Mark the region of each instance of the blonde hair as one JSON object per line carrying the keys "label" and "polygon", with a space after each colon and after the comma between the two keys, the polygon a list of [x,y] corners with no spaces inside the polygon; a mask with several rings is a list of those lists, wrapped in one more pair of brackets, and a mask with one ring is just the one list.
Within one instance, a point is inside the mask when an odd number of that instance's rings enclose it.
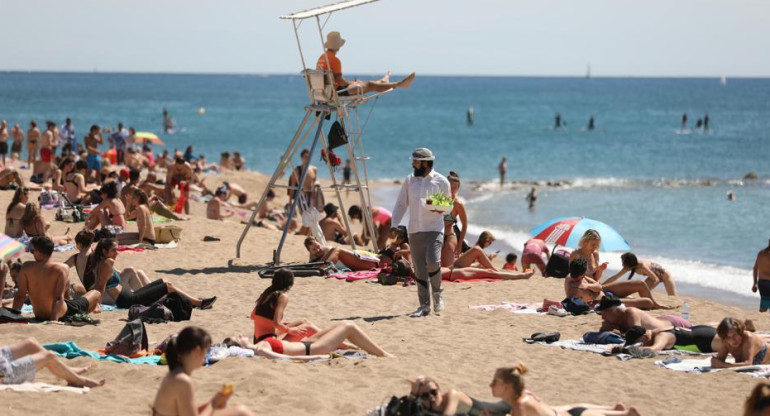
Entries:
{"label": "blonde hair", "polygon": [[770,406],[770,382],[765,380],[759,382],[752,391],[745,403],[743,415],[746,416],[754,416],[759,415]]}
{"label": "blonde hair", "polygon": [[583,235],[580,239],[578,243],[578,248],[582,248],[585,244],[586,243],[592,241],[601,241],[601,237],[600,235],[596,230],[592,229],[588,229]]}
{"label": "blonde hair", "polygon": [[505,367],[496,369],[495,377],[505,384],[510,384],[517,396],[520,396],[524,390],[525,385],[523,377],[529,371],[523,364],[519,363],[513,367]]}

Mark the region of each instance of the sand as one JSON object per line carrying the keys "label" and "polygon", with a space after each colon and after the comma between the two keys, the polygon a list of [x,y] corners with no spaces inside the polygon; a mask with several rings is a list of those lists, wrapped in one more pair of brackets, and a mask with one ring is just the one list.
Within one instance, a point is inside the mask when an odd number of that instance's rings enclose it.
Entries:
{"label": "sand", "polygon": [[[360,415],[390,396],[408,393],[407,378],[427,374],[437,379],[443,389],[457,388],[480,400],[493,400],[488,385],[496,368],[522,362],[528,365],[527,388],[551,405],[585,402],[610,405],[620,402],[638,407],[643,415],[735,415],[741,412],[743,402],[756,381],[749,376],[731,373],[694,375],[677,373],[654,366],[652,360],[621,361],[589,353],[522,343],[522,338],[539,331],[561,331],[563,339],[575,339],[600,325],[598,315],[566,317],[516,315],[503,310],[488,312],[467,309],[469,305],[512,301],[529,302],[563,298],[563,281],[536,276],[529,280],[492,283],[444,283],[446,309],[441,315],[415,319],[404,316],[417,307],[416,287],[383,286],[366,282],[349,283],[320,277],[297,278],[286,313],[286,319],[307,318],[321,327],[345,318],[354,321],[385,349],[397,357],[362,360],[337,359],[329,362],[306,364],[233,357],[194,373],[198,403],[208,400],[225,382],[233,382],[236,389],[230,403],[244,404],[258,414]],[[184,228],[179,248],[118,255],[117,265],[121,268],[131,266],[146,270],[154,279],[162,278],[197,296],[219,296],[213,310],[195,310],[190,322],[147,325],[151,344],[191,324],[208,329],[216,342],[236,333],[251,334],[252,326],[248,317],[257,297],[270,282],[259,278],[254,266],[269,262],[281,233],[256,227],[246,237],[241,259],[235,260],[235,244],[243,228],[236,220],[206,221],[204,204],[192,202],[191,221],[176,223]],[[82,358],[68,361],[72,365],[93,365],[89,376],[107,379],[107,384],[84,395],[0,392],[2,414],[146,415],[167,367],[159,366],[116,364]],[[0,345],[32,336],[43,342],[73,341],[88,351],[99,349],[118,334],[127,316],[126,310],[99,314],[102,324],[97,327],[76,327],[52,325],[0,325]],[[754,319],[760,331],[770,329],[766,318],[706,300],[690,299],[694,323],[715,322],[728,315]],[[207,182],[213,184],[224,179],[244,185],[254,199],[260,194],[268,179],[256,172],[209,176]],[[283,261],[304,261],[308,258],[299,236],[289,236],[283,254]],[[53,221],[54,211],[45,211],[55,235],[63,232],[70,225]],[[686,298],[668,298],[663,291],[655,291],[660,302],[677,306]],[[0,206],[6,207],[13,193],[0,191]],[[45,370],[37,380],[61,384]],[[55,253],[54,258],[62,261],[75,252]],[[202,242],[205,235],[222,238],[220,242]],[[73,270],[70,279],[78,279]]]}

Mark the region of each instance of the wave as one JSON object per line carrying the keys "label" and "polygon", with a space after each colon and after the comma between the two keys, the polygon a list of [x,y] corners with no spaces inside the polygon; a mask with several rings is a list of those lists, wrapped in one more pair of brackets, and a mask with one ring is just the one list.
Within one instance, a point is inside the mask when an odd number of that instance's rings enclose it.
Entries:
{"label": "wave", "polygon": [[[735,267],[705,262],[673,258],[662,255],[645,255],[643,258],[660,264],[670,272],[676,282],[685,283],[728,292],[743,296],[755,297],[757,295],[751,292],[751,270]],[[514,252],[520,255],[525,242],[531,237],[527,232],[521,231],[499,229],[469,225],[466,240],[471,244],[475,243],[478,236],[482,231],[490,231],[495,236],[496,240],[492,247],[493,251],[500,248],[502,257],[509,252]],[[604,274],[605,278],[613,275],[622,269],[622,264],[620,258],[621,253],[613,252],[602,252],[600,255],[601,261],[610,263]]]}
{"label": "wave", "polygon": [[624,188],[656,187],[661,188],[698,187],[725,186],[737,187],[764,186],[770,185],[770,179],[763,178],[757,179],[747,179],[743,178],[737,179],[698,178],[690,179],[667,178],[649,179],[634,179],[611,177],[587,178],[579,177],[568,179],[532,180],[516,180],[508,181],[501,187],[498,181],[470,181],[470,192],[497,191],[516,191],[525,190],[533,186],[541,188],[570,190],[577,189]]}

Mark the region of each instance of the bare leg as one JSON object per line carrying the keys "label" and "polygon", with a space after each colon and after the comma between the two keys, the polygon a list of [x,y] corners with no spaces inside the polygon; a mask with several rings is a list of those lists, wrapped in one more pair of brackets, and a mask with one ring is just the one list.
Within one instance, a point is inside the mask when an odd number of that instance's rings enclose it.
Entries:
{"label": "bare leg", "polygon": [[617,296],[623,298],[633,294],[638,293],[640,297],[648,298],[648,299],[652,300],[655,309],[672,309],[670,308],[664,307],[656,302],[648,286],[643,281],[636,280],[615,282],[607,285],[603,285],[603,288],[609,290]]}
{"label": "bare leg", "polygon": [[535,272],[522,273],[516,272],[500,271],[470,267],[464,268],[455,268],[451,272],[451,276],[446,277],[448,280],[463,279],[469,279],[492,278],[506,280],[510,280],[529,279]]}
{"label": "bare leg", "polygon": [[477,246],[473,246],[473,247],[461,255],[454,263],[454,267],[459,268],[466,268],[477,262],[482,265],[486,269],[497,270],[492,264],[486,254],[481,247]]}
{"label": "bare leg", "polygon": [[82,297],[87,299],[89,304],[88,311],[86,312],[90,313],[94,311],[96,307],[100,305],[102,297],[101,293],[96,290],[91,290],[86,292]]}
{"label": "bare leg", "polygon": [[133,292],[149,284],[150,280],[144,271],[130,267],[126,267],[120,274],[121,285],[129,287]]}
{"label": "bare leg", "polygon": [[320,332],[317,336],[317,340],[310,345],[310,354],[325,354],[332,351],[345,340],[347,340],[368,353],[378,356],[393,356],[386,352],[372,340],[354,323],[350,321],[342,321]]}
{"label": "bare leg", "polygon": [[662,277],[663,283],[666,289],[667,294],[670,296],[677,296],[677,291],[675,282],[673,278],[670,274],[671,273],[666,272]]}
{"label": "bare leg", "polygon": [[442,245],[441,258],[441,267],[447,267],[452,266],[456,260],[455,258],[455,254],[458,242],[455,234],[453,233],[449,234],[445,234],[444,244]]}
{"label": "bare leg", "polygon": [[166,218],[172,219],[180,221],[185,220],[187,219],[178,215],[171,210],[163,203],[159,201],[156,201],[151,204],[151,209],[153,212]]}
{"label": "bare leg", "polygon": [[31,356],[35,363],[37,370],[47,368],[56,376],[67,381],[69,385],[78,386],[96,387],[104,384],[105,380],[96,381],[79,375],[86,371],[88,367],[82,368],[70,368],[59,361],[54,353],[46,350],[34,338],[30,338],[21,342],[9,346],[12,356],[16,359],[26,356]]}

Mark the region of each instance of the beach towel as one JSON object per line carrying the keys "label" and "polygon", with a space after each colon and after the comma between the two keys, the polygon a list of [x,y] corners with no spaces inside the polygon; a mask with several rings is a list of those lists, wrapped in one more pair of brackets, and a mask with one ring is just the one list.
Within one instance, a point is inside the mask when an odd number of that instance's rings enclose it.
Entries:
{"label": "beach towel", "polygon": [[148,356],[136,358],[130,358],[118,355],[104,354],[100,354],[96,352],[87,351],[80,348],[73,342],[63,342],[61,343],[43,344],[44,348],[53,352],[59,356],[65,358],[70,359],[78,357],[88,357],[103,361],[108,361],[120,363],[158,365],[161,358],[160,356]]}
{"label": "beach towel", "polygon": [[68,244],[56,246],[54,248],[54,252],[64,252],[68,251],[75,250],[75,244],[73,243],[68,243]]}
{"label": "beach towel", "polygon": [[499,309],[504,309],[517,314],[527,314],[546,315],[547,313],[541,310],[542,303],[520,303],[508,301],[503,301],[499,304],[483,305],[469,305],[469,309],[474,310],[492,311]]}
{"label": "beach towel", "polygon": [[[326,357],[322,357],[308,361],[306,362],[309,363],[326,362],[336,358],[359,359],[365,359],[374,358],[374,356],[357,350],[348,350],[338,349]],[[264,357],[256,356],[253,350],[243,348],[236,346],[231,346],[228,348],[231,357],[266,358]],[[290,358],[276,360],[279,361],[294,361]]]}
{"label": "beach towel", "polygon": [[[103,304],[101,304],[101,308],[102,312],[107,312],[119,310],[120,309],[113,305]],[[33,309],[32,305],[26,304],[25,303],[22,307],[21,312],[24,314],[29,314],[33,313]]]}
{"label": "beach towel", "polygon": [[[585,351],[608,356],[613,356],[622,361],[625,361],[634,358],[631,354],[623,353],[611,355],[614,345],[610,344],[592,344],[586,343],[581,340],[565,340],[551,343],[539,342],[533,343],[538,345],[557,346],[563,349],[569,349],[577,351]],[[692,355],[709,356],[712,354],[706,354],[680,350],[666,350],[657,352],[657,355]]]}
{"label": "beach towel", "polygon": [[[151,218],[153,224],[154,223],[168,223],[175,222],[175,220],[168,218],[153,215]],[[136,223],[136,220],[129,220],[126,222],[131,223]]]}
{"label": "beach towel", "polygon": [[68,392],[78,394],[84,394],[91,390],[89,387],[85,387],[77,388],[79,387],[62,386],[39,382],[25,382],[27,383],[7,385],[0,384],[0,391],[31,392],[41,392],[45,393],[52,392]]}
{"label": "beach towel", "polygon": [[339,272],[330,274],[327,278],[334,278],[340,280],[344,280],[350,282],[361,280],[377,279],[381,269],[377,268],[372,270],[362,271],[355,271]]}

